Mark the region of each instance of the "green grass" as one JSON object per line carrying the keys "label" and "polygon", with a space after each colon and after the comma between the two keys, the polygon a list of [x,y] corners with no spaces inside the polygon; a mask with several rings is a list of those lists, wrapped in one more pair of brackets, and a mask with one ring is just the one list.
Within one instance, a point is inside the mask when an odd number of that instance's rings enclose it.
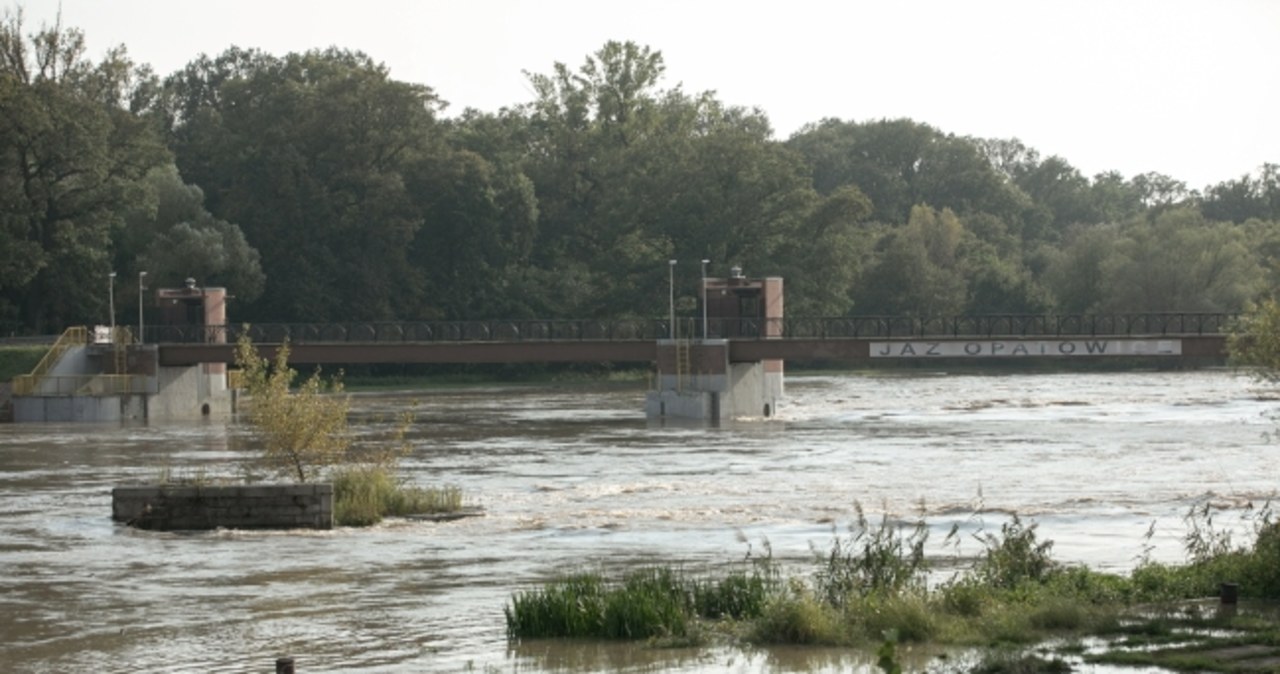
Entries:
{"label": "green grass", "polygon": [[[1186,600],[1214,595],[1225,578],[1239,584],[1241,598],[1280,599],[1280,527],[1267,516],[1259,520],[1257,540],[1250,547],[1202,545],[1214,535],[1203,528],[1188,540],[1188,550],[1203,552],[1183,566],[1144,564],[1129,575],[1108,574],[1059,564],[1050,557],[1051,542],[1038,540],[1036,528],[1012,516],[997,532],[979,536],[985,548],[974,565],[945,584],[927,588],[922,579],[928,568],[921,551],[927,530],[922,521],[893,525],[886,519],[872,526],[859,510],[848,534],[834,533],[829,549],[815,553],[811,571],[782,579],[771,559],[757,560],[753,565],[692,580],[668,568],[645,569],[613,584],[599,574],[577,574],[516,595],[505,609],[509,637],[631,638],[676,637],[689,634],[721,634],[726,640],[766,644],[876,646],[892,634],[894,643],[922,642],[983,647],[1006,644],[1012,651],[1051,638],[1103,636],[1122,648],[1123,643],[1171,644],[1181,629],[1209,629],[1223,623],[1179,608]],[[988,662],[981,671],[1061,671],[1062,662],[1017,656]],[[1280,643],[1280,632],[1265,620],[1246,641],[1250,643]],[[1203,654],[1171,652],[1161,662],[1203,666]],[[1231,623],[1233,629],[1251,629],[1242,616]],[[1116,658],[1144,658],[1120,652]]]}
{"label": "green grass", "polygon": [[47,346],[0,346],[0,381],[8,381],[19,375],[29,374],[49,350]]}
{"label": "green grass", "polygon": [[665,567],[644,568],[627,574],[620,582],[609,582],[598,572],[582,572],[558,578],[538,588],[516,594],[504,609],[510,638],[542,638],[663,639],[686,645],[697,640],[700,632],[693,627],[697,621],[732,621],[757,617],[764,612],[775,577],[769,563],[752,564],[749,570],[735,569],[720,577],[691,577],[678,570]]}

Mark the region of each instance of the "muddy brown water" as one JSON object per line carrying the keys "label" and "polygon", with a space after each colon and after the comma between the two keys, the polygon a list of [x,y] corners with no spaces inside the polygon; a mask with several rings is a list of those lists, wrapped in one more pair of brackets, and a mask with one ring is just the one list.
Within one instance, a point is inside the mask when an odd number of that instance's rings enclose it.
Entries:
{"label": "muddy brown water", "polygon": [[[159,671],[270,672],[277,657],[294,656],[299,671],[742,672],[869,670],[869,655],[842,649],[653,649],[637,643],[508,642],[502,610],[512,594],[566,571],[594,568],[612,574],[658,562],[693,570],[722,568],[768,547],[798,575],[852,517],[855,500],[872,515],[910,516],[922,503],[937,543],[954,522],[967,534],[997,529],[1011,511],[1037,524],[1057,559],[1125,572],[1144,554],[1163,561],[1182,560],[1183,514],[1208,499],[1223,508],[1217,526],[1234,526],[1247,504],[1260,505],[1277,490],[1280,446],[1268,440],[1274,406],[1250,379],[1225,371],[1194,372],[1099,374],[797,376],[789,378],[787,404],[773,421],[749,420],[713,427],[651,424],[642,417],[643,390],[617,387],[496,387],[355,396],[356,428],[367,440],[378,438],[396,412],[414,406],[413,451],[402,467],[412,483],[458,485],[486,515],[452,522],[390,521],[373,528],[310,532],[154,533],[119,526],[109,520],[111,486],[153,479],[165,470],[178,477],[234,476],[254,447],[238,423],[140,426],[0,425],[0,658],[6,671]],[[934,546],[940,562],[957,552]],[[1148,545],[1142,537],[1154,521],[1156,533]],[[970,538],[959,554],[978,550]]]}

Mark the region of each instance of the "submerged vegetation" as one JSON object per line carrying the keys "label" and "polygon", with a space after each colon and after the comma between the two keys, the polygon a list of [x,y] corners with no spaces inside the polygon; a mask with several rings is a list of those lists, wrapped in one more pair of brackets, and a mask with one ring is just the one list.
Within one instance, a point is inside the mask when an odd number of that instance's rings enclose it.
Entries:
{"label": "submerged vegetation", "polygon": [[[1164,629],[1188,616],[1187,601],[1216,595],[1223,581],[1235,583],[1242,598],[1280,599],[1280,523],[1274,522],[1269,505],[1251,512],[1256,539],[1248,546],[1235,544],[1228,530],[1214,524],[1215,509],[1205,503],[1187,513],[1186,564],[1168,565],[1144,561],[1129,575],[1103,573],[1056,562],[1051,556],[1052,542],[1039,539],[1036,527],[1013,515],[995,532],[980,531],[972,536],[983,549],[966,564],[959,564],[959,533],[954,528],[945,543],[957,550],[951,575],[929,563],[923,551],[929,530],[923,519],[897,523],[886,517],[872,524],[859,506],[847,534],[835,533],[827,549],[815,551],[811,568],[787,569],[768,552],[718,575],[664,567],[636,570],[614,583],[598,572],[578,572],[515,595],[505,611],[510,638],[556,638],[656,639],[658,643],[698,643],[717,638],[731,642],[879,647],[883,667],[892,664],[894,643],[930,642],[958,646],[1008,646],[1004,655],[988,659],[976,671],[1070,671],[1059,660],[1008,654],[1052,637],[1104,636],[1126,641]],[[1237,641],[1252,639],[1280,645],[1280,630],[1250,631],[1247,617],[1214,622],[1206,617],[1199,624],[1229,625],[1237,631]]]}

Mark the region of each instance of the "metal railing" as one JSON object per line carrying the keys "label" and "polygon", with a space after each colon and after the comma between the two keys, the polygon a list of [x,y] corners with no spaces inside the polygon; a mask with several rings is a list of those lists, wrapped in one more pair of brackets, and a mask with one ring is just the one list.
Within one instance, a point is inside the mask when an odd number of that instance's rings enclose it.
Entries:
{"label": "metal railing", "polygon": [[13,380],[13,394],[18,395],[31,395],[40,387],[42,380],[48,377],[48,373],[59,361],[66,352],[74,347],[86,345],[88,341],[88,329],[82,326],[74,326],[66,329],[50,349],[37,364],[30,374],[17,376]]}
{"label": "metal railing", "polygon": [[[800,317],[777,319],[708,319],[705,334],[711,339],[862,339],[932,337],[1180,336],[1226,334],[1238,314],[1227,313],[1144,313],[1140,314],[986,315],[939,317],[883,316],[825,317]],[[340,343],[535,342],[562,341],[654,341],[668,339],[673,332],[681,339],[696,339],[704,335],[702,320],[694,318],[679,318],[674,326],[666,319],[506,320],[464,321],[252,324],[247,333],[254,343],[279,343],[287,340],[295,344]],[[243,326],[148,326],[146,338],[147,343],[234,343],[244,331]]]}
{"label": "metal railing", "polygon": [[46,375],[32,386],[25,383],[21,386],[15,377],[13,393],[20,396],[97,396],[152,393],[147,388],[147,382],[145,377],[123,374],[100,374],[96,375]]}

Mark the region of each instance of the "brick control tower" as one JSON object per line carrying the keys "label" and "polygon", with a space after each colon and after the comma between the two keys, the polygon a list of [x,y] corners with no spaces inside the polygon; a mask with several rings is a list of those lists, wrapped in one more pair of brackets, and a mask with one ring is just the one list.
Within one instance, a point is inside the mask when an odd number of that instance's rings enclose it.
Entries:
{"label": "brick control tower", "polygon": [[706,319],[705,323],[700,319],[692,324],[692,334],[658,341],[656,388],[648,393],[645,412],[649,418],[679,418],[719,422],[726,418],[768,418],[774,415],[783,393],[783,364],[782,360],[734,361],[730,346],[732,341],[774,339],[782,337],[783,301],[783,279],[779,277],[746,278],[739,267],[733,267],[729,278],[705,278],[700,285],[699,300]]}

